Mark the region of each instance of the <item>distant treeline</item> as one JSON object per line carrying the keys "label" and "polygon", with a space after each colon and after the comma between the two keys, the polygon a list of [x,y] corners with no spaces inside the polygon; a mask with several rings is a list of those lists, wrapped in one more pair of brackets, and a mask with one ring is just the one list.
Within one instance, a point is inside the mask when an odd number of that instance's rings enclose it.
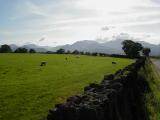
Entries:
{"label": "distant treeline", "polygon": [[[44,52],[47,54],[67,54],[84,55],[101,56],[107,56],[123,58],[138,58],[143,55],[143,56],[147,56],[148,57],[151,51],[151,49],[149,48],[144,48],[142,45],[142,44],[135,42],[131,40],[124,40],[122,43],[122,48],[125,54],[126,55],[112,54],[110,56],[110,54],[94,52],[93,53],[89,52],[80,51],[76,50],[72,51],[68,50],[66,52],[66,50],[61,48],[59,49],[55,52],[50,51]],[[0,53],[12,53],[10,52],[19,53],[36,53],[36,50],[34,49],[29,49],[29,50],[25,48],[21,48],[21,47],[16,49],[15,51],[12,50],[10,46],[5,44],[0,47]]]}
{"label": "distant treeline", "polygon": [[46,54],[67,54],[80,55],[96,56],[107,57],[111,57],[124,58],[129,58],[129,57],[125,55],[113,54],[102,53],[94,52],[88,52],[80,51],[76,50],[72,52],[68,50],[69,51],[65,51],[64,49],[60,49],[55,52],[49,51],[47,51]]}
{"label": "distant treeline", "polygon": [[55,53],[58,54],[76,54],[85,55],[100,56],[109,56],[113,57],[126,58],[140,58],[142,55],[148,57],[151,51],[151,49],[149,48],[144,48],[142,45],[142,44],[135,42],[131,40],[124,40],[122,43],[122,48],[125,54],[126,55],[113,54],[109,55],[111,54],[101,53],[95,52],[93,53],[80,51],[76,50],[72,51],[72,52],[68,50],[69,51],[64,51],[66,50],[61,48],[55,52],[51,52],[51,51],[46,52],[46,53],[51,54]]}
{"label": "distant treeline", "polygon": [[3,44],[0,48],[0,53],[36,53],[36,50],[34,49],[28,49],[21,47],[17,48],[14,52],[9,45],[4,44],[4,46]]}

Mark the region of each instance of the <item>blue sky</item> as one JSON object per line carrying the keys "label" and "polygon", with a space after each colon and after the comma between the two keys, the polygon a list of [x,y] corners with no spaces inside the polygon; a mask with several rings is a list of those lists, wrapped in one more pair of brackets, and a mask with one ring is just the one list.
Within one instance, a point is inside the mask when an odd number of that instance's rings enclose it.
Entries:
{"label": "blue sky", "polygon": [[120,37],[127,39],[141,40],[156,44],[160,43],[160,0],[0,0],[0,45],[5,43],[10,44],[16,44],[20,45],[30,43],[41,45],[55,46],[69,43],[70,44],[77,41],[82,40],[95,40],[100,42],[104,42],[110,40]]}

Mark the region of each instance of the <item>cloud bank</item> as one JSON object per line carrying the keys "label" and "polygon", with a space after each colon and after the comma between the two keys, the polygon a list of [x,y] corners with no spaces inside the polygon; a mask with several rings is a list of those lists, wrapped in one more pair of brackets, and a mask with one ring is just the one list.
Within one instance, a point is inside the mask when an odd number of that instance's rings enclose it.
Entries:
{"label": "cloud bank", "polygon": [[[160,43],[160,11],[160,0],[93,0],[53,0],[55,1],[47,0],[16,0],[12,1],[8,0],[0,0],[0,14],[1,18],[0,27],[0,44],[6,43],[10,43],[21,44],[28,42],[37,43],[37,39],[42,42],[38,44],[49,45],[57,45],[63,44],[72,43],[79,40],[84,40],[89,39],[96,40],[96,38],[106,38],[111,39],[113,35],[114,37],[122,33],[126,33],[142,40],[150,42],[156,44]],[[47,36],[47,39],[43,37],[41,36]]]}

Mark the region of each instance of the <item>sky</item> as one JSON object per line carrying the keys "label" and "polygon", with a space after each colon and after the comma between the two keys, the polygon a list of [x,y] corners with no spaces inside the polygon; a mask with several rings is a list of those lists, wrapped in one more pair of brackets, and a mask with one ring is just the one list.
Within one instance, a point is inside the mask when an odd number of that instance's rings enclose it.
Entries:
{"label": "sky", "polygon": [[160,44],[160,0],[0,0],[0,44],[15,44],[20,45],[33,43],[33,44],[49,46],[54,46],[66,44],[71,44],[77,41],[82,40],[95,40],[99,42],[104,42],[115,39],[119,38],[138,40],[149,42],[155,44]]}

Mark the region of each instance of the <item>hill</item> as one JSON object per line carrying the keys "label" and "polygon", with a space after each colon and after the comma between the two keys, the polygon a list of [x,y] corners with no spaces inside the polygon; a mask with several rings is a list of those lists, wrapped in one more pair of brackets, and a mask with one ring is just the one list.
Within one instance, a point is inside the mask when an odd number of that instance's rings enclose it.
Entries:
{"label": "hill", "polygon": [[[88,52],[99,52],[111,54],[124,54],[124,52],[123,52],[121,43],[124,41],[120,39],[117,39],[117,40],[105,42],[106,43],[97,43],[99,42],[89,40],[79,41],[71,45],[65,45],[60,47],[66,50],[70,50],[71,51],[76,50]],[[136,41],[140,43],[145,47],[147,47],[151,48],[151,55],[158,56],[160,55],[160,45],[156,45],[152,44],[142,41]]]}
{"label": "hill", "polygon": [[49,48],[45,49],[47,48],[43,47],[33,44],[27,44],[22,46],[18,46],[14,44],[10,44],[11,49],[14,51],[18,48],[21,47],[28,49],[32,49],[32,48],[36,50],[38,52],[44,52],[49,51],[47,49]]}
{"label": "hill", "polygon": [[[55,52],[57,50],[61,48],[65,49],[66,51],[68,50],[73,51],[75,50],[87,52],[95,52],[111,54],[124,54],[123,49],[122,51],[122,46],[121,44],[123,40],[121,39],[116,39],[118,40],[114,40],[103,43],[101,43],[91,40],[84,40],[76,42],[70,45],[70,44],[63,45],[54,47],[48,46],[40,46],[33,44],[27,44],[20,47],[23,47],[29,49],[33,48],[34,49],[38,52],[42,52],[51,51]],[[143,41],[136,41],[140,43],[145,47],[147,47],[151,48],[151,55],[156,56],[160,56],[160,45],[151,44],[147,42]],[[19,46],[12,44],[10,45],[13,50],[14,50],[19,47]]]}

